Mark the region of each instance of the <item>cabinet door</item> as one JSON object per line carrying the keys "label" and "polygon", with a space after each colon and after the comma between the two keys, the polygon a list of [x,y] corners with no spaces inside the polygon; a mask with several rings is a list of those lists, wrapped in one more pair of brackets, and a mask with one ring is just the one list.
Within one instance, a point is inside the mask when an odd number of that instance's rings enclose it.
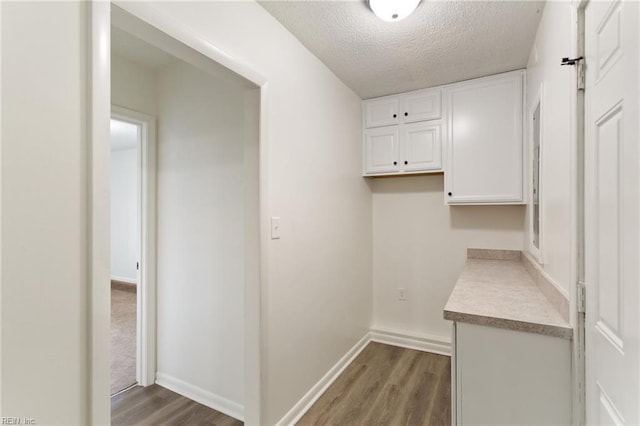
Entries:
{"label": "cabinet door", "polygon": [[448,139],[446,153],[446,178],[445,199],[448,204],[467,203],[521,203],[523,199],[523,146],[522,115],[523,107],[522,86],[523,72],[513,72],[494,77],[490,77],[459,84],[448,88],[445,95],[448,105]]}
{"label": "cabinet door", "polygon": [[403,108],[401,115],[404,123],[409,123],[437,119],[441,118],[441,91],[439,90],[433,90],[423,91],[403,96]]}
{"label": "cabinet door", "polygon": [[571,340],[526,332],[509,330],[457,322],[455,351],[457,383],[456,403],[457,425],[571,425]]}
{"label": "cabinet door", "polygon": [[399,98],[397,97],[365,101],[364,104],[364,119],[366,128],[370,128],[386,126],[397,124],[399,123],[398,111],[399,109]]}
{"label": "cabinet door", "polygon": [[441,170],[441,124],[438,122],[434,123],[417,123],[407,124],[403,126],[401,140],[401,167],[403,172],[428,171]]}
{"label": "cabinet door", "polygon": [[364,139],[365,174],[371,174],[399,172],[398,158],[399,150],[398,144],[399,134],[397,126],[388,127],[365,130]]}

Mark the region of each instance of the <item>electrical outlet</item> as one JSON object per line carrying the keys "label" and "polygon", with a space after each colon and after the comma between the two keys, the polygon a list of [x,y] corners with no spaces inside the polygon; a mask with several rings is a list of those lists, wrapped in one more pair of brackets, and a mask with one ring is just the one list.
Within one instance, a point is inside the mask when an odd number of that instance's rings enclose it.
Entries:
{"label": "electrical outlet", "polygon": [[404,288],[398,288],[398,300],[401,301],[405,301],[407,300],[406,296],[406,292]]}

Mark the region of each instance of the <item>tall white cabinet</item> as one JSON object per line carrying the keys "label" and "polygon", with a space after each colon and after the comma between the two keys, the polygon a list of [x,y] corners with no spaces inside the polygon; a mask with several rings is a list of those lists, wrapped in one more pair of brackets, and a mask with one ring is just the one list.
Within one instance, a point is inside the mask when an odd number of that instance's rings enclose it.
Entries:
{"label": "tall white cabinet", "polygon": [[447,125],[447,151],[445,169],[445,193],[447,204],[475,203],[519,203],[523,201],[523,86],[524,72],[513,72],[505,74],[469,81],[450,86],[444,90],[448,110]]}
{"label": "tall white cabinet", "polygon": [[363,101],[363,176],[368,177],[425,173],[445,172],[445,204],[524,204],[523,119],[523,92],[524,70],[521,70],[413,92]]}

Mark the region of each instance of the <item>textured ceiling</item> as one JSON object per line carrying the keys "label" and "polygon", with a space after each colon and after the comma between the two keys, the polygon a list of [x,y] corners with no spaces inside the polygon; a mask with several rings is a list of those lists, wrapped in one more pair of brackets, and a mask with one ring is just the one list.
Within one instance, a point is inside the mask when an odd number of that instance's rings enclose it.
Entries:
{"label": "textured ceiling", "polygon": [[423,0],[413,14],[400,22],[384,22],[373,14],[364,1],[319,1],[298,0],[294,1],[260,1],[260,4],[322,61],[346,84],[364,99],[450,83],[526,67],[528,57],[534,40],[544,3],[535,1],[433,1]]}

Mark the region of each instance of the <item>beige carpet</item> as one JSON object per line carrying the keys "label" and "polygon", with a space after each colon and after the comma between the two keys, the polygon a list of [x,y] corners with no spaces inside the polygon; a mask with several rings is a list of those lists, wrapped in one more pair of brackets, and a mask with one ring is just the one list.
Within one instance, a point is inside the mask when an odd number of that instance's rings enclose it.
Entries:
{"label": "beige carpet", "polygon": [[130,386],[136,383],[136,293],[111,288],[111,395]]}

